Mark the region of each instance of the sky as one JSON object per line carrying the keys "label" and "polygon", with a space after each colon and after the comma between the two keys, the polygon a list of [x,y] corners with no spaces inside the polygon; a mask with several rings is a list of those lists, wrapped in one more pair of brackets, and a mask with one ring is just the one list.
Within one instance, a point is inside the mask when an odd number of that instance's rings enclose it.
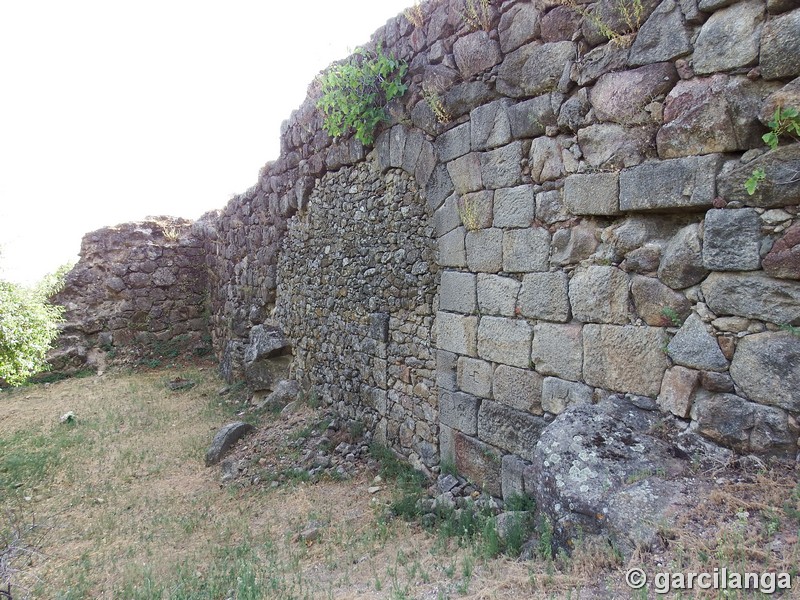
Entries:
{"label": "sky", "polygon": [[278,157],[280,125],[304,100],[308,86],[319,71],[369,40],[372,33],[414,0],[299,0],[286,2],[238,0],[138,0],[132,3],[115,0],[0,0],[0,278],[30,285],[68,261],[76,260],[83,234],[105,226],[144,219],[147,215],[171,215],[194,219],[209,210],[223,207],[232,196],[255,184],[260,167]]}

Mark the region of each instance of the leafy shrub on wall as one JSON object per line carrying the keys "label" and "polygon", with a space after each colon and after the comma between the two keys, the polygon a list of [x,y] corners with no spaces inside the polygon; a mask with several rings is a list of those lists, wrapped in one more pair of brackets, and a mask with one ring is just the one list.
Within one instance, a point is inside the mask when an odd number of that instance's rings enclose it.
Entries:
{"label": "leafy shrub on wall", "polygon": [[369,145],[374,141],[374,132],[379,123],[388,120],[386,105],[394,99],[403,96],[408,86],[401,81],[407,72],[408,66],[405,62],[385,54],[379,45],[375,53],[359,48],[347,62],[333,66],[321,76],[322,96],[316,106],[324,113],[324,130],[335,139],[351,131],[355,131],[355,136],[362,144]]}

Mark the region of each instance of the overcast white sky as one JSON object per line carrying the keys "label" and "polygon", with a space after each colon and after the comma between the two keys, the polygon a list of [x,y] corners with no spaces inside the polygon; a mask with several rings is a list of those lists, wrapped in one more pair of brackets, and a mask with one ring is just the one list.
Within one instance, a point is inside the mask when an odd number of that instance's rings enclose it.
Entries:
{"label": "overcast white sky", "polygon": [[31,283],[77,255],[82,235],[97,228],[160,214],[196,218],[209,209],[220,208],[234,195],[255,183],[260,166],[278,156],[279,126],[303,100],[309,83],[318,71],[370,39],[370,34],[414,0],[300,0],[287,2],[239,0],[139,0],[130,3],[113,0],[0,0],[0,278]]}

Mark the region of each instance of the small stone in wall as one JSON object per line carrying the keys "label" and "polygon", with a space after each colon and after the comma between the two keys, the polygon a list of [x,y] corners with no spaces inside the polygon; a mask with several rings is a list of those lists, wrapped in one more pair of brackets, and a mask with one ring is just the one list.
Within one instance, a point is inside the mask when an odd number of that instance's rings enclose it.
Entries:
{"label": "small stone in wall", "polygon": [[667,370],[662,381],[660,392],[657,399],[658,406],[664,411],[670,412],[676,416],[684,419],[689,418],[695,391],[700,381],[700,372],[679,366],[675,366]]}
{"label": "small stone in wall", "polygon": [[702,242],[700,236],[700,224],[691,224],[681,229],[667,244],[658,271],[658,278],[673,289],[683,289],[699,283],[708,275],[708,270],[702,265]]}
{"label": "small stone in wall", "polygon": [[728,362],[725,358],[714,336],[707,330],[706,326],[697,314],[693,313],[684,323],[667,347],[667,351],[671,359],[678,364],[687,367],[701,370],[718,371],[725,371],[728,367]]}
{"label": "small stone in wall", "polygon": [[773,277],[784,279],[789,279],[800,280],[800,223],[797,223],[789,228],[780,239],[776,241],[769,253],[765,256],[762,263],[765,271]]}

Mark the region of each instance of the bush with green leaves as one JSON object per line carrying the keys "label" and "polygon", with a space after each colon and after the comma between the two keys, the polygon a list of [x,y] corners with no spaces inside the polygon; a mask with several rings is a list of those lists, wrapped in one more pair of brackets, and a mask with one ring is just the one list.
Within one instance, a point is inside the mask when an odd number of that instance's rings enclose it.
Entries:
{"label": "bush with green leaves", "polygon": [[12,386],[21,385],[31,376],[48,368],[46,356],[59,332],[58,324],[62,321],[63,307],[53,305],[48,301],[49,297],[57,291],[61,284],[63,272],[48,276],[37,287],[29,288],[9,282],[0,280],[0,381]]}
{"label": "bush with green leaves", "polygon": [[316,105],[324,114],[324,123],[323,127],[328,134],[335,138],[354,130],[356,138],[365,146],[373,143],[375,130],[379,123],[389,120],[386,110],[388,103],[404,94],[408,86],[402,81],[409,67],[405,62],[385,54],[379,45],[375,53],[359,48],[347,62],[331,66],[320,78],[322,95]]}

